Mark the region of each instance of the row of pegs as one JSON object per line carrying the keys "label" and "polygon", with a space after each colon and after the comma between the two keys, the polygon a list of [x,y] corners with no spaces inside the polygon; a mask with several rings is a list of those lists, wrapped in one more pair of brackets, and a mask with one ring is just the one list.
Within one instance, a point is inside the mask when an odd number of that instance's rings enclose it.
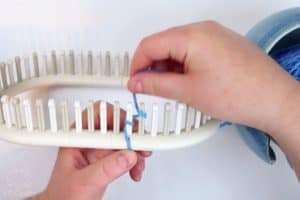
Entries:
{"label": "row of pegs", "polygon": [[39,55],[35,51],[30,59],[29,55],[22,58],[18,56],[15,59],[0,63],[0,88],[5,89],[10,86],[32,78],[43,76],[42,71],[44,71],[44,75],[68,74],[71,75],[93,75],[110,77],[108,76],[128,76],[129,72],[130,59],[127,51],[122,55],[115,55],[113,58],[108,50],[104,55],[100,51],[95,55],[92,51],[88,51],[87,56],[81,52],[77,54],[71,49],[67,54],[64,50],[58,54],[54,49],[50,55],[45,54]]}
{"label": "row of pegs", "polygon": [[[20,129],[26,128],[29,132],[35,130],[56,132],[60,131],[67,132],[74,131],[79,133],[82,132],[83,127],[82,122],[82,107],[79,101],[75,101],[73,105],[75,112],[75,128],[71,128],[69,118],[68,105],[67,101],[62,101],[58,104],[62,124],[60,129],[58,128],[57,107],[54,99],[49,99],[48,102],[49,123],[50,125],[49,129],[46,128],[45,113],[43,101],[39,99],[35,101],[35,109],[32,108],[31,101],[26,99],[21,102],[20,99],[15,97],[11,98],[5,95],[1,97],[0,116],[0,123],[5,125],[8,129],[14,127]],[[174,134],[179,135],[185,132],[189,132],[193,129],[199,128],[207,123],[207,121],[211,119],[209,116],[205,115],[191,107],[185,108],[186,104],[179,103],[176,110],[175,127]],[[163,126],[162,135],[168,135],[171,133],[171,127],[172,111],[170,103],[166,103],[164,106]],[[152,106],[151,127],[150,135],[155,136],[159,134],[159,109],[158,104],[154,103]],[[99,107],[100,119],[99,123],[100,125],[100,133],[105,135],[108,131],[107,126],[107,102],[101,102]],[[87,126],[89,132],[96,132],[95,127],[95,122],[94,113],[94,101],[89,101],[87,105]],[[120,103],[116,100],[113,105],[113,133],[118,134],[120,133]],[[126,120],[132,122],[133,120],[133,103],[128,103],[126,107]],[[139,116],[138,121],[138,134],[143,135],[145,134],[145,119]],[[127,132],[130,136],[133,132],[133,126],[126,126]],[[145,112],[145,104],[140,102],[140,109]],[[36,115],[36,122],[33,121],[33,111]],[[185,126],[181,126],[184,119],[185,121]]]}

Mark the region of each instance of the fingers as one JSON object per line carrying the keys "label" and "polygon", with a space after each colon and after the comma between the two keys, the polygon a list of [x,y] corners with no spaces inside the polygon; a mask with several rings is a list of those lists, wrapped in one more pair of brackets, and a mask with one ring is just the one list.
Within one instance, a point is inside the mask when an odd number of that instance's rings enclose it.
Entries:
{"label": "fingers", "polygon": [[124,174],[128,172],[137,162],[137,154],[134,152],[125,150],[123,151],[119,151],[111,154],[107,156],[100,160],[98,160],[92,164],[86,167],[85,169],[81,170],[79,175],[81,180],[85,183],[89,185],[93,185],[99,189],[100,189],[106,186],[114,180]]}
{"label": "fingers", "polygon": [[152,154],[152,152],[148,151],[139,151],[137,152],[138,156],[138,159],[136,164],[130,171],[130,178],[131,176],[132,180],[137,181],[137,182],[141,180],[144,169],[145,171],[145,166],[146,158],[150,157]]}
{"label": "fingers", "polygon": [[177,27],[179,28],[174,28],[161,32],[152,35],[147,37],[142,40],[137,48],[135,53],[132,59],[130,75],[132,75],[152,65],[153,62],[163,60],[171,59],[176,61],[180,63],[184,63],[186,58],[188,48],[187,47],[188,44],[186,34],[184,34],[184,27]]}
{"label": "fingers", "polygon": [[153,154],[152,153],[151,151],[138,151],[137,153],[139,154],[145,158],[149,157]]}
{"label": "fingers", "polygon": [[159,73],[145,72],[137,74],[129,80],[128,85],[129,90],[133,92],[150,94],[151,95],[159,96],[167,98],[176,99],[182,101],[186,101],[189,93],[189,87],[191,83],[190,77],[184,74],[172,73]]}
{"label": "fingers", "polygon": [[[188,40],[185,27],[178,27],[154,34],[142,40],[137,49],[133,57],[131,65],[131,78],[128,83],[128,87],[131,92],[142,93],[180,100],[184,100],[188,93],[185,86],[187,86],[188,78],[183,72],[188,53]],[[162,73],[147,72],[137,73],[148,67],[154,67],[166,72]]]}
{"label": "fingers", "polygon": [[139,182],[141,180],[143,171],[144,171],[145,167],[145,158],[143,156],[139,155],[138,158],[136,165],[130,170],[130,176],[134,181]]}
{"label": "fingers", "polygon": [[83,152],[83,153],[86,158],[90,164],[92,164],[99,160],[100,160],[109,155],[113,153],[114,151],[115,150],[107,149],[88,149]]}
{"label": "fingers", "polygon": [[[150,157],[152,154],[152,152],[146,151],[140,151],[135,153],[137,153],[137,162],[134,167],[130,170],[130,175],[133,181],[140,181],[142,177],[142,174],[145,168],[145,158]],[[104,150],[92,149],[88,149],[83,152],[89,164],[92,164],[99,160],[103,159],[104,157],[108,156],[114,152],[116,151],[112,150]]]}
{"label": "fingers", "polygon": [[55,166],[56,168],[58,167],[59,169],[67,172],[70,171],[77,169],[81,169],[85,167],[89,164],[87,160],[82,155],[80,151],[76,148],[66,148],[63,147],[59,148],[58,154]]}

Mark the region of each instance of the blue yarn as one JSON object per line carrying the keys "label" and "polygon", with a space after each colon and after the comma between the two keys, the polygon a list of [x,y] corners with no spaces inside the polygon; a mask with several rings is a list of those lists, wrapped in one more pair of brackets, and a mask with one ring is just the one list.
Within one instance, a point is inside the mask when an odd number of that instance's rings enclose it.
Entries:
{"label": "blue yarn", "polygon": [[137,114],[132,116],[134,117],[132,118],[138,118],[139,117],[146,118],[146,113],[140,110],[137,99],[136,94],[137,93],[133,93],[133,99],[135,107]]}
{"label": "blue yarn", "polygon": [[[133,126],[133,122],[131,121],[125,120],[124,125],[123,131],[125,140],[126,142],[127,148],[128,150],[132,150],[131,139],[127,131],[127,126]],[[135,93],[133,93],[133,99],[135,107],[135,109],[137,113],[133,115],[133,119],[136,119],[140,117],[142,118],[146,118],[147,115],[146,114],[144,111],[140,110],[138,103],[137,98]]]}
{"label": "blue yarn", "polygon": [[227,121],[223,121],[219,124],[219,128],[222,128],[227,126],[231,126],[232,124],[232,123]]}
{"label": "blue yarn", "polygon": [[132,150],[131,140],[128,133],[126,127],[128,126],[126,125],[131,126],[133,125],[133,123],[127,120],[125,120],[124,123],[123,134],[124,132],[124,137],[127,147],[128,150]]}
{"label": "blue yarn", "polygon": [[271,57],[276,60],[279,65],[292,76],[297,80],[300,81],[300,44],[298,44],[288,48],[280,50],[276,52],[271,54]]}

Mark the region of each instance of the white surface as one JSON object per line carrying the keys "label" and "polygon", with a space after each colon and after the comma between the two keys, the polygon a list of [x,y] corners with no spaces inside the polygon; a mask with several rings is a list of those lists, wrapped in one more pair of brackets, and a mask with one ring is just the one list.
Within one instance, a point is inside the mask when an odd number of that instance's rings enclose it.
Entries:
{"label": "white surface", "polygon": [[[128,50],[132,52],[142,37],[148,34],[176,25],[207,19],[215,19],[243,34],[258,21],[273,12],[289,7],[299,5],[299,1],[291,0],[254,0],[250,1],[230,0],[215,0],[205,1],[189,0],[183,1],[179,0],[167,1],[154,0],[150,1],[109,1],[83,0],[79,1],[53,0],[13,0],[7,1],[1,0],[0,27],[0,58],[4,58],[36,48],[41,49],[51,48],[100,49],[118,51]],[[164,152],[156,152],[153,157],[149,160],[143,181],[138,184],[132,183],[127,176],[112,184],[106,196],[107,200],[120,199],[143,200],[164,199],[210,199],[215,200],[219,199],[238,200],[268,199],[277,200],[285,199],[290,200],[299,199],[300,194],[299,185],[292,171],[289,167],[283,155],[277,150],[278,162],[272,166],[265,164],[249,151],[232,128],[226,128],[213,138],[200,145],[183,150]],[[1,161],[0,170],[0,199],[14,199],[40,190],[45,187],[55,159],[55,148],[27,147],[0,142],[0,157]],[[56,95],[59,96],[60,91],[56,91]],[[81,37],[85,35],[89,37]]]}

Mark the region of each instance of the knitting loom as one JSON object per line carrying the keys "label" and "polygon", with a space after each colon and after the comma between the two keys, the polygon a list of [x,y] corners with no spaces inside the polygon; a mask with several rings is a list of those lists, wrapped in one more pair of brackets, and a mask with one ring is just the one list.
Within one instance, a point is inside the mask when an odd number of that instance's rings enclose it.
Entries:
{"label": "knitting loom", "polygon": [[[127,51],[122,57],[118,55],[112,59],[110,52],[106,52],[104,56],[100,53],[94,57],[92,50],[85,55],[81,53],[77,54],[72,50],[67,53],[63,52],[57,54],[55,50],[48,54],[39,55],[35,51],[31,57],[27,56],[22,58],[18,56],[14,59],[0,64],[1,105],[0,110],[0,138],[9,142],[33,145],[102,148],[123,149],[127,147],[122,130],[119,130],[120,124],[120,102],[114,100],[113,107],[113,130],[107,130],[107,103],[103,101],[99,105],[100,121],[100,129],[95,131],[94,124],[95,123],[93,101],[89,101],[87,107],[88,129],[82,129],[82,104],[76,100],[69,104],[65,101],[57,102],[54,98],[47,101],[39,99],[32,101],[28,99],[21,99],[16,96],[28,90],[44,87],[59,86],[86,86],[125,89],[127,84],[130,60]],[[182,103],[177,103],[175,117],[172,116],[170,103],[165,103],[163,111],[159,110],[158,102],[152,104],[152,113],[148,113],[147,119],[138,117],[138,130],[134,131],[131,126],[127,126],[126,130],[131,140],[132,150],[156,150],[180,148],[198,143],[212,136],[220,122]],[[126,121],[133,121],[134,107],[130,101],[126,106]],[[75,110],[75,128],[70,127],[68,108]],[[163,127],[160,131],[158,126],[160,113],[163,114]],[[150,119],[151,130],[145,130],[145,121]],[[139,102],[140,110],[145,110],[145,103]],[[175,127],[173,131],[170,124],[173,118],[175,122]],[[61,115],[61,126],[57,125],[58,115]],[[48,113],[49,121],[45,118]],[[37,116],[34,121],[33,115]]]}

